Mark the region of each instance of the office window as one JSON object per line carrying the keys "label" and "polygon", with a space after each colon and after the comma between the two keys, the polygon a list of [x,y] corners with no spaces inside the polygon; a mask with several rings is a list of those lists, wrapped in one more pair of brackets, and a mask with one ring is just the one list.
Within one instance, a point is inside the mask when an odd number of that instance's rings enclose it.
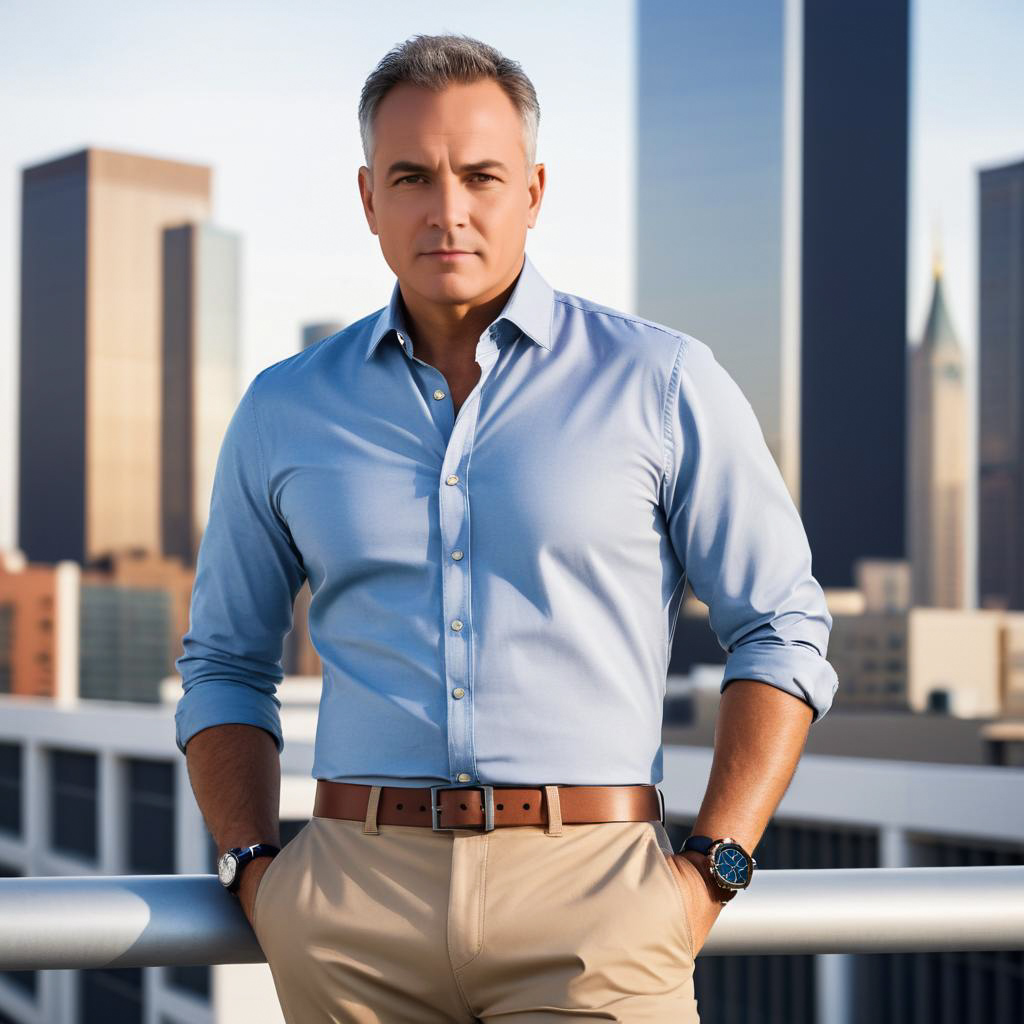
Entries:
{"label": "office window", "polygon": [[144,759],[126,759],[126,773],[128,816],[126,835],[128,847],[125,857],[128,871],[146,874],[169,874],[175,872],[175,767],[169,762]]}
{"label": "office window", "polygon": [[298,834],[308,823],[308,819],[281,820],[279,827],[282,848],[294,839]]}
{"label": "office window", "polygon": [[0,831],[20,835],[22,827],[22,760],[20,744],[0,743]]}
{"label": "office window", "polygon": [[50,754],[50,836],[52,849],[88,859],[95,859],[98,854],[98,800],[97,796],[98,760],[94,754],[63,750],[53,750]]}
{"label": "office window", "polygon": [[168,986],[185,991],[196,997],[208,1001],[211,994],[211,968],[206,965],[178,965],[166,968],[166,982]]}
{"label": "office window", "polygon": [[120,1024],[142,1024],[144,1019],[143,1008],[143,981],[141,968],[83,970],[79,972],[79,1021],[83,1024],[102,1021]]}
{"label": "office window", "polygon": [[12,693],[13,674],[12,667],[12,660],[15,608],[12,604],[1,604],[0,609],[0,693]]}

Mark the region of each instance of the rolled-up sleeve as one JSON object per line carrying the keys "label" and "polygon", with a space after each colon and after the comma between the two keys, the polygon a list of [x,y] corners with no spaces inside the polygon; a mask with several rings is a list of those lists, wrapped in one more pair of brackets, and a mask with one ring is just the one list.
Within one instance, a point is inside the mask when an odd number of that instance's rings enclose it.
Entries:
{"label": "rolled-up sleeve", "polygon": [[788,692],[812,706],[814,723],[829,711],[839,680],[826,655],[832,622],[821,587],[811,572],[811,552],[803,524],[747,398],[704,342],[684,334],[666,392],[664,426],[666,453],[663,500],[670,541],[696,596],[708,606],[711,627],[727,656],[721,690],[734,678],[761,681]]}
{"label": "rolled-up sleeve", "polygon": [[295,597],[307,574],[286,524],[277,513],[270,498],[266,463],[257,420],[256,387],[262,375],[256,375],[229,421],[217,459],[208,520],[200,545],[191,600],[189,627],[182,640],[183,653],[175,662],[184,686],[175,713],[176,744],[183,753],[190,738],[207,727],[235,723],[260,726],[273,736],[279,752],[283,747],[279,700],[274,694],[283,677],[281,658],[284,638],[292,627]]}

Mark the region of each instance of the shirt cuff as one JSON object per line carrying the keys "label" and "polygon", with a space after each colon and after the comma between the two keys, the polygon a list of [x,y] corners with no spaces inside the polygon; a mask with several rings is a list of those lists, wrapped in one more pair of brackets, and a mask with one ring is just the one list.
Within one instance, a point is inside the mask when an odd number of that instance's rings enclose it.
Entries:
{"label": "shirt cuff", "polygon": [[748,679],[768,683],[802,700],[810,706],[814,712],[811,725],[820,720],[829,710],[839,684],[837,675],[831,664],[814,647],[799,644],[755,643],[738,646],[728,657],[721,687],[722,692],[732,679]]}
{"label": "shirt cuff", "polygon": [[279,713],[280,703],[277,698],[235,681],[223,680],[206,680],[192,685],[180,698],[175,712],[176,742],[179,750],[184,754],[186,744],[195,734],[208,727],[226,724],[246,724],[260,727],[268,731],[274,739],[279,754],[283,749],[283,739]]}

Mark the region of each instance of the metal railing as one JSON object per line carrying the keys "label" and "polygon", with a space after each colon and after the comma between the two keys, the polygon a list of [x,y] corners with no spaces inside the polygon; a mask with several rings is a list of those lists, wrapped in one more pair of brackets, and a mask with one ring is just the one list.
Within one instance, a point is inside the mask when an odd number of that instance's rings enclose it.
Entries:
{"label": "metal railing", "polygon": [[[860,953],[1024,949],[1024,866],[984,866],[980,867],[805,870],[759,870],[752,888],[741,893],[723,909],[699,955],[786,953]],[[263,962],[264,955],[238,903],[211,874],[0,878],[0,970],[133,967]]]}

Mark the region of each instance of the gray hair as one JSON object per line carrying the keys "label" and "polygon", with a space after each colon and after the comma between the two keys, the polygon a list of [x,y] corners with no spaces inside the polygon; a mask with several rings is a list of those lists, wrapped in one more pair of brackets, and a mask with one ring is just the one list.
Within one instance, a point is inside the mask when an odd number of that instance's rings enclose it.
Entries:
{"label": "gray hair", "polygon": [[523,124],[523,140],[528,168],[535,162],[540,110],[534,86],[517,61],[506,57],[493,47],[469,36],[448,33],[441,35],[416,35],[389,50],[364,83],[359,104],[359,123],[364,156],[367,166],[372,167],[373,139],[373,121],[380,102],[390,89],[400,83],[408,83],[439,91],[454,83],[468,84],[483,79],[493,79],[504,89],[519,113]]}

